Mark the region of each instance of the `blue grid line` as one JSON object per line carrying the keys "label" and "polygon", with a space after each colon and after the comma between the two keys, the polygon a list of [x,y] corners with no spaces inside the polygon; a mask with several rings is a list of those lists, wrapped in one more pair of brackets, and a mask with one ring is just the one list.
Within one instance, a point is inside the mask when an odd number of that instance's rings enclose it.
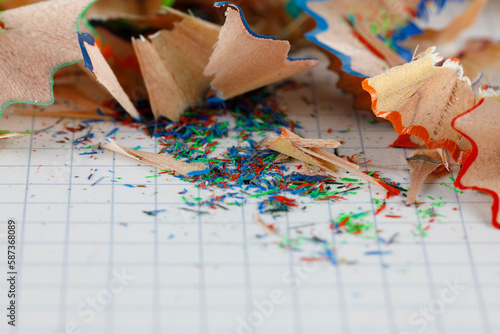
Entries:
{"label": "blue grid line", "polygon": [[[160,285],[159,264],[158,266],[159,258],[159,253],[158,230],[158,217],[159,216],[155,215],[154,220],[154,227],[155,231],[154,236],[154,282],[154,290],[153,297],[152,308],[154,323],[154,333],[157,334],[161,333],[161,315],[159,311],[161,307],[160,294]],[[155,178],[155,184],[154,203],[155,211],[159,209],[158,205],[158,178]],[[155,139],[155,147],[154,152],[158,154],[158,139]],[[156,167],[154,168],[155,174],[158,173],[158,169]],[[156,133],[156,126],[155,131]]]}
{"label": "blue grid line", "polygon": [[[108,243],[109,244],[108,267],[108,282],[112,282],[111,281],[113,277],[114,253],[114,232],[115,214],[114,210],[115,200],[115,183],[111,181],[111,204],[110,221],[109,225],[110,231],[109,230],[110,235]],[[106,331],[111,334],[114,333],[114,311],[115,301],[113,297],[106,311]],[[116,169],[115,165],[116,161],[116,153],[112,152],[113,159],[112,172],[112,177],[114,181],[116,174]],[[113,121],[113,125],[116,126],[116,121]],[[75,241],[73,244],[77,244]]]}
{"label": "blue grid line", "polygon": [[[432,268],[429,264],[429,258],[427,250],[426,243],[425,239],[422,233],[420,233],[420,242],[422,246],[422,250],[424,259],[426,266],[426,275],[427,277],[430,296],[432,300],[438,300],[436,288],[432,272]],[[442,318],[440,316],[436,318],[437,328],[439,332],[445,334],[445,330]],[[422,223],[420,217],[418,213],[418,207],[415,207],[415,211],[417,218],[417,223],[420,227],[420,231],[422,231]],[[408,158],[407,149],[404,149],[405,158]],[[442,242],[438,243],[442,245]],[[460,243],[461,245],[464,243]]]}
{"label": "blue grid line", "polygon": [[253,307],[253,303],[252,282],[251,273],[249,259],[249,245],[247,233],[247,221],[245,218],[245,208],[243,205],[241,208],[241,217],[243,244],[243,257],[245,277],[246,304],[246,310],[247,314],[251,314]]}
{"label": "blue grid line", "polygon": [[[63,266],[61,280],[60,307],[58,325],[58,330],[65,330],[67,319],[67,295],[68,265],[67,267],[69,248],[69,239],[71,215],[71,184],[73,176],[73,170],[72,166],[73,158],[73,153],[74,151],[72,146],[71,150],[69,180],[69,184],[67,204],[67,209],[65,231],[65,238],[63,250]],[[75,125],[75,120],[72,120],[73,124],[73,128]],[[72,140],[74,140],[74,133],[72,133]]]}
{"label": "blue grid line", "polygon": [[[377,248],[380,253],[379,257],[380,261],[380,268],[384,290],[384,303],[386,308],[386,312],[389,326],[389,330],[391,334],[398,334],[398,326],[396,321],[395,314],[394,305],[393,305],[390,287],[388,281],[387,274],[385,271],[385,262],[381,247],[379,242],[377,242]],[[360,124],[359,111],[355,110],[356,118],[358,124],[360,140],[363,153],[365,151],[363,133],[361,129]],[[377,218],[375,214],[376,210],[373,201],[369,204],[371,204],[373,222],[375,230],[379,229],[378,227]],[[371,195],[370,197],[373,198],[372,185],[368,182],[368,188]],[[366,165],[364,168],[366,169]]]}
{"label": "blue grid line", "polygon": [[[340,319],[341,323],[342,333],[345,334],[350,334],[351,332],[350,324],[348,320],[348,309],[344,289],[341,266],[336,266],[335,269],[336,280],[336,284],[335,288],[339,296],[338,302],[341,315]],[[316,125],[318,137],[320,139],[322,139],[322,132],[320,129],[320,116],[317,103],[317,98],[316,89],[314,78],[314,72],[310,71],[310,85],[311,89],[312,101],[313,106],[316,117]],[[332,207],[331,209],[332,202],[328,201],[328,212],[331,223],[334,221],[332,214]],[[332,242],[335,248],[337,247],[336,238],[336,233],[333,229],[331,233],[332,238]]]}
{"label": "blue grid line", "polygon": [[[22,289],[23,285],[22,282],[23,276],[24,254],[24,244],[26,225],[27,208],[27,204],[29,189],[30,172],[31,154],[28,154],[28,166],[26,174],[25,192],[23,212],[21,224],[21,231],[19,239],[18,270],[18,280],[19,284],[17,285],[18,291],[18,296],[22,296]],[[18,321],[21,317],[22,320],[22,313],[19,311],[22,311],[23,305],[18,305]],[[34,117],[31,117],[31,132],[35,131],[34,130]],[[33,142],[33,137],[31,137],[29,143],[30,148]]]}

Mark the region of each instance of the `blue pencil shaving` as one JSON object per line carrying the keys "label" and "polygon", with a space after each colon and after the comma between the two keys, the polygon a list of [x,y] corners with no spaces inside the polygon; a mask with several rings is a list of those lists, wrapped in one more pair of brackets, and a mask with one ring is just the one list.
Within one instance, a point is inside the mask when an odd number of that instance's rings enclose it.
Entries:
{"label": "blue pencil shaving", "polygon": [[328,257],[330,261],[333,265],[337,265],[338,263],[335,257],[334,253],[331,248],[330,248],[325,244],[323,245],[324,249],[324,255],[322,252],[321,255],[324,256]]}
{"label": "blue pencil shaving", "polygon": [[78,33],[78,38],[79,44],[81,49],[84,62],[84,66],[93,74],[94,70],[92,62],[84,44],[85,43],[94,46],[95,42],[94,38],[90,34],[86,33],[80,34],[82,33]]}
{"label": "blue pencil shaving", "polygon": [[105,136],[107,137],[110,137],[114,135],[119,129],[120,128],[116,128],[114,129],[109,133]]}
{"label": "blue pencil shaving", "polygon": [[365,252],[365,255],[387,255],[392,254],[392,251],[369,251]]}
{"label": "blue pencil shaving", "polygon": [[[352,64],[352,55],[346,54],[343,50],[336,48],[330,43],[325,42],[324,38],[319,37],[330,29],[329,23],[326,19],[324,14],[317,10],[314,10],[314,6],[310,6],[310,4],[324,2],[326,0],[295,0],[296,5],[313,18],[316,23],[316,28],[304,35],[307,39],[332,53],[340,59],[342,64],[341,70],[351,75],[363,78],[368,76],[364,73],[360,73],[353,69]],[[407,61],[411,60],[413,56],[413,50],[406,49],[402,43],[412,37],[423,34],[423,30],[414,23],[413,18],[409,17],[403,25],[392,27],[392,32],[389,38],[381,36],[377,36],[386,43],[398,54]],[[429,16],[428,7],[429,0],[421,0],[416,9],[416,16],[420,18],[428,19]],[[450,0],[431,0],[436,4],[439,13]],[[350,13],[346,14],[350,24],[355,25],[358,21],[355,15]]]}
{"label": "blue pencil shaving", "polygon": [[74,143],[72,144],[77,145],[87,140],[93,139],[94,135],[93,133],[90,133],[77,139],[72,142]]}
{"label": "blue pencil shaving", "polygon": [[94,186],[104,179],[106,177],[101,177],[101,178],[94,182],[91,186]]}
{"label": "blue pencil shaving", "polygon": [[472,82],[472,86],[475,86],[476,85],[482,80],[484,73],[482,70],[479,77],[473,84]]}
{"label": "blue pencil shaving", "polygon": [[[421,0],[417,8],[416,15],[416,16],[425,20],[429,20],[429,12],[427,8],[428,4],[428,0]],[[446,3],[451,0],[432,0],[435,5],[436,5],[438,14],[443,10],[446,4]],[[463,0],[458,0],[461,1]]]}
{"label": "blue pencil shaving", "polygon": [[83,120],[82,123],[85,124],[95,123],[99,122],[103,122],[105,121],[100,119],[96,119],[94,120]]}
{"label": "blue pencil shaving", "polygon": [[221,108],[226,109],[227,107],[225,101],[216,96],[212,96],[208,98],[207,97],[206,102],[208,107],[213,108]]}
{"label": "blue pencil shaving", "polygon": [[210,168],[206,168],[205,170],[197,171],[193,171],[187,174],[187,176],[197,176],[204,175],[210,173]]}
{"label": "blue pencil shaving", "polygon": [[90,175],[89,174],[88,180],[92,180],[91,179],[97,170],[96,168]]}
{"label": "blue pencil shaving", "polygon": [[160,210],[146,211],[142,211],[148,215],[152,216],[156,216],[159,213],[166,212],[166,210],[164,209]]}
{"label": "blue pencil shaving", "polygon": [[393,234],[387,242],[386,244],[388,245],[393,244],[399,235],[399,233],[397,232]]}

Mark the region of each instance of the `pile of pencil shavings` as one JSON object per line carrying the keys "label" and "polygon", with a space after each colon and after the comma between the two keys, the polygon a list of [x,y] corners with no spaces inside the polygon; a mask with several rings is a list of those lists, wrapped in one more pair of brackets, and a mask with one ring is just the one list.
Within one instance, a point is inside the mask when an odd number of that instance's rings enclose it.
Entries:
{"label": "pile of pencil shavings", "polygon": [[[489,0],[474,0],[444,28],[437,30],[418,26],[432,11],[444,11],[451,1],[421,0],[298,0],[254,1],[242,4],[242,8],[228,2],[216,3],[213,7],[196,0],[179,1],[175,9],[160,0],[129,1],[127,7],[119,0],[23,0],[0,2],[0,63],[0,109],[17,102],[46,105],[61,101],[76,108],[42,112],[19,109],[18,114],[109,120],[118,119],[127,123],[166,119],[172,122],[180,122],[185,112],[208,103],[223,105],[229,100],[311,69],[320,63],[317,59],[287,57],[292,47],[289,41],[268,37],[273,34],[292,40],[294,51],[310,41],[328,56],[330,69],[339,74],[337,87],[353,95],[355,108],[371,110],[378,120],[389,120],[400,137],[394,144],[414,148],[413,156],[407,159],[411,174],[411,186],[406,201],[408,205],[414,203],[422,185],[430,174],[450,172],[452,161],[462,166],[455,183],[458,188],[484,191],[493,197],[492,220],[494,226],[500,229],[499,195],[500,191],[499,92],[487,86],[500,66],[500,45],[484,38],[468,41],[463,47],[448,49],[449,45],[479,18]],[[337,149],[338,142],[302,138],[285,128],[280,135],[272,134],[263,144],[268,150],[279,152],[282,160],[291,158],[302,161],[313,174],[342,169],[395,195],[399,195],[399,188],[361,171],[357,162],[344,160],[324,149]],[[105,147],[128,157],[186,177],[201,177],[214,171],[204,162],[182,160],[167,153],[155,154],[128,149],[111,140]],[[92,78],[86,88],[74,86],[76,76]],[[28,133],[11,133],[6,129],[0,139],[14,138]],[[446,59],[435,52],[446,46]],[[139,95],[137,87],[146,87]],[[96,98],[100,94],[112,99]]]}

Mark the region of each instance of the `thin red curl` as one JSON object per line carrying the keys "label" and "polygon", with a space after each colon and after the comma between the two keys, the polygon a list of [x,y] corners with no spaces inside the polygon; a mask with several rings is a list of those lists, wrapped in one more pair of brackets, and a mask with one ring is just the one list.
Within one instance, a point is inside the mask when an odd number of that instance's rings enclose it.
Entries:
{"label": "thin red curl", "polygon": [[488,189],[474,186],[466,186],[461,183],[462,179],[465,175],[470,167],[477,158],[479,154],[479,150],[477,145],[474,140],[465,133],[461,131],[455,127],[455,123],[459,118],[472,112],[480,106],[484,101],[483,97],[480,102],[475,106],[466,112],[456,117],[452,121],[452,127],[470,141],[472,148],[471,152],[468,157],[464,161],[460,172],[455,182],[455,186],[460,189],[465,190],[470,189],[487,193],[493,197],[492,214],[492,224],[495,228],[500,229],[500,221],[497,221],[498,214],[500,209],[500,200],[499,195],[495,192]]}

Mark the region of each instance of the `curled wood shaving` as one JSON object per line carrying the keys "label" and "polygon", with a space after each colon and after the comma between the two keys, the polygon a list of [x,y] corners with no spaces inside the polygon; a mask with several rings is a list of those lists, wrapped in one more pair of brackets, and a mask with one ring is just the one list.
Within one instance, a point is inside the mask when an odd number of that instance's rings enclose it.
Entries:
{"label": "curled wood shaving", "polygon": [[270,37],[258,35],[250,30],[239,7],[227,2],[216,3],[215,7],[227,6],[226,13],[226,21],[220,32],[218,41],[208,64],[204,72],[207,77],[214,77],[210,85],[216,90],[220,98],[227,99],[265,86],[317,66],[319,60],[313,59],[291,59],[287,57],[290,50],[290,43],[286,41],[280,41]]}
{"label": "curled wood shaving", "polygon": [[451,127],[451,122],[453,118],[465,112],[474,105],[475,99],[469,78],[463,76],[463,70],[456,59],[447,60],[442,67],[434,65],[443,58],[434,52],[434,48],[430,48],[410,63],[392,69],[375,77],[363,80],[363,88],[371,94],[372,100],[372,108],[375,115],[391,121],[398,134],[409,134],[420,138],[429,149],[436,149],[440,148],[448,150],[456,161],[460,163],[470,152],[471,147],[469,142],[458,132]]}

